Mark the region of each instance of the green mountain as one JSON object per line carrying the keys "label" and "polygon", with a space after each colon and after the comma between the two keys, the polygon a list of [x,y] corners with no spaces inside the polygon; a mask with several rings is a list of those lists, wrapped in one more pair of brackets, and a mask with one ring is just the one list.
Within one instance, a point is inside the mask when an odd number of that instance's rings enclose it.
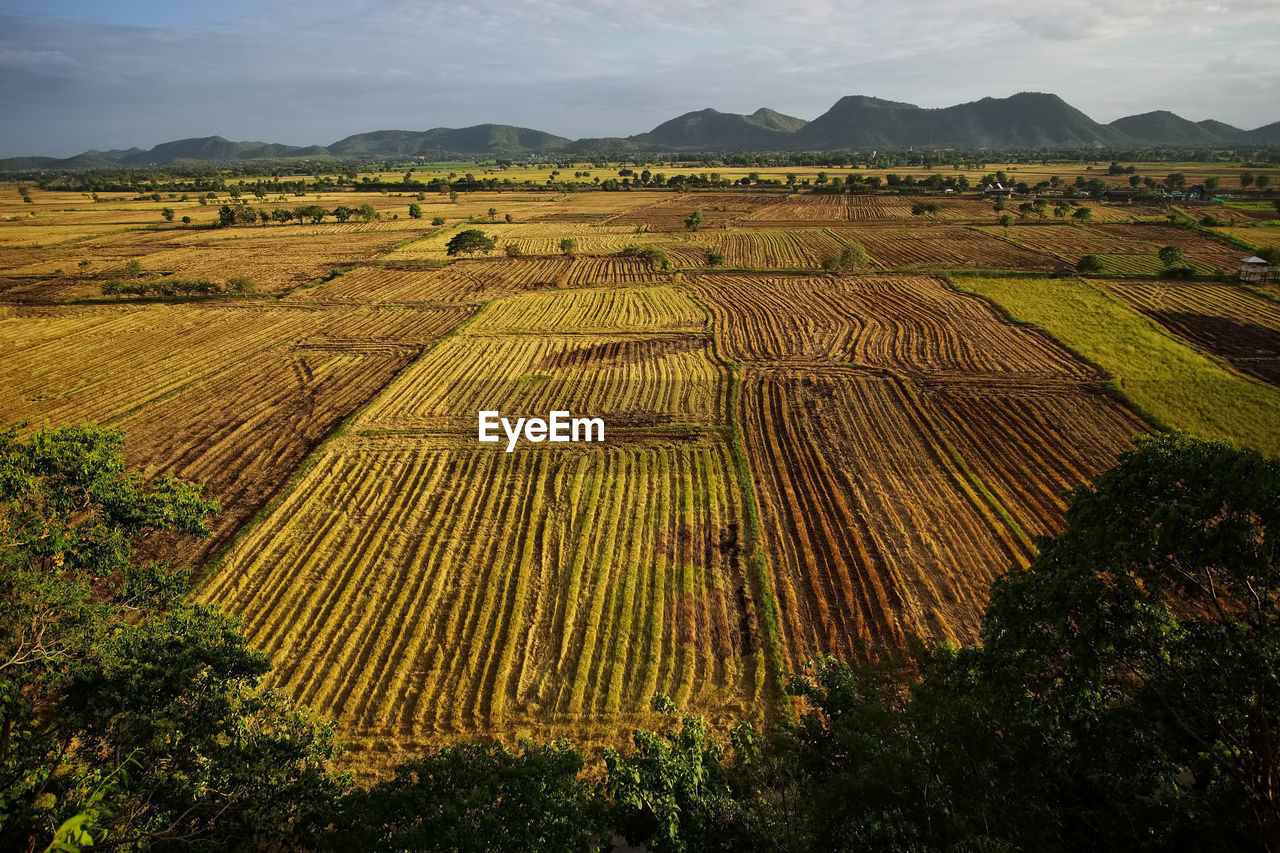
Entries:
{"label": "green mountain", "polygon": [[1247,141],[1257,144],[1272,145],[1280,144],[1280,120],[1247,132],[1244,135]]}
{"label": "green mountain", "polygon": [[633,142],[642,147],[669,149],[728,150],[759,149],[764,150],[786,148],[794,130],[805,125],[804,121],[763,108],[750,115],[727,113],[708,108],[684,114],[659,125],[647,133],[629,137]]}
{"label": "green mountain", "polygon": [[121,152],[125,155],[118,158],[117,162],[128,165],[168,164],[180,160],[223,162],[252,159],[268,159],[324,155],[324,150],[318,146],[302,147],[260,142],[234,142],[218,136],[177,140],[160,144],[147,151]]}
{"label": "green mountain", "polygon": [[1201,124],[1197,124],[1166,110],[1158,110],[1142,114],[1124,117],[1110,123],[1109,127],[1118,130],[1135,141],[1149,144],[1183,146],[1215,145],[1227,141],[1221,134]]}
{"label": "green mountain", "polygon": [[811,150],[849,148],[921,146],[926,147],[1073,147],[1115,144],[1127,141],[1123,134],[1094,121],[1055,95],[1040,93],[1020,93],[1004,99],[989,98],[945,108],[923,109],[915,105],[863,96],[849,96],[841,99],[828,111],[794,134],[792,148]]}
{"label": "green mountain", "polygon": [[460,129],[438,127],[424,131],[383,130],[349,136],[328,146],[327,151],[336,157],[401,157],[430,156],[438,154],[483,154],[488,155],[519,154],[531,151],[550,151],[562,148],[571,143],[569,139],[533,129],[497,124],[483,124]]}

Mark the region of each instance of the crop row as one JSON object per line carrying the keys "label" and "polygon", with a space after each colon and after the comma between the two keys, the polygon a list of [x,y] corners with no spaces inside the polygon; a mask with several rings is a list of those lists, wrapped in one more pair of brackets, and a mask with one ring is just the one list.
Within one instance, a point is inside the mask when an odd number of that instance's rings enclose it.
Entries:
{"label": "crop row", "polygon": [[920,276],[874,276],[836,277],[709,275],[697,277],[695,288],[714,310],[717,336],[727,358],[737,361],[792,360],[827,360],[930,373],[969,373],[1090,378],[1095,372],[1040,332],[1004,322],[985,301],[955,292],[939,279]]}
{"label": "crop row", "polygon": [[434,733],[515,731],[524,720],[592,728],[641,716],[655,691],[673,696],[684,707],[745,713],[764,687],[757,612],[738,547],[742,507],[727,448],[720,444],[503,452],[365,440],[334,446],[263,525],[238,547],[200,595],[242,614],[249,640],[275,657],[272,681],[322,713],[337,715],[348,737],[420,737]]}
{"label": "crop row", "polygon": [[486,336],[467,334],[444,341],[402,374],[362,416],[358,426],[365,429],[447,429],[475,431],[478,410],[497,410],[511,417],[545,417],[548,411],[563,410],[605,418],[611,427],[650,427],[671,424],[716,424],[723,417],[725,386],[722,372],[712,359],[709,339],[698,334],[617,338],[586,335],[559,336],[531,335]]}
{"label": "crop row", "polygon": [[900,646],[908,636],[973,640],[991,579],[1011,566],[1025,565],[1033,553],[1029,536],[1058,526],[1062,507],[1057,492],[1110,465],[1131,431],[1140,430],[1136,420],[1106,398],[1096,395],[1015,394],[983,397],[932,395],[926,403],[913,382],[843,368],[746,370],[740,409],[748,456],[758,492],[786,656],[792,667],[815,654],[830,653],[849,659]]}

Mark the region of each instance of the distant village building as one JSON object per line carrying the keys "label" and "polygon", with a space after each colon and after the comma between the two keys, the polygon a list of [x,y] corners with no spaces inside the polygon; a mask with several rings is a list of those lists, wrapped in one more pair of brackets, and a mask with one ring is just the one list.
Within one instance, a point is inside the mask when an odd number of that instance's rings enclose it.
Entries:
{"label": "distant village building", "polygon": [[983,186],[981,190],[984,197],[991,197],[1002,196],[1006,198],[1011,198],[1015,189],[1011,186],[1006,186],[999,182],[995,182]]}
{"label": "distant village building", "polygon": [[1265,259],[1255,256],[1251,256],[1242,259],[1239,274],[1239,279],[1245,282],[1264,283],[1274,281],[1280,281],[1280,267],[1270,265]]}

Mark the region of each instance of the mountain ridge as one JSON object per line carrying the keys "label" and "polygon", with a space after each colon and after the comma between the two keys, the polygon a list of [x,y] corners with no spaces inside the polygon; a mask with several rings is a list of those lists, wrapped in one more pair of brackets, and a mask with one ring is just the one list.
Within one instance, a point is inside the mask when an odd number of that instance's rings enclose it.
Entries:
{"label": "mountain ridge", "polygon": [[462,128],[436,127],[426,130],[379,130],[349,135],[326,146],[298,146],[256,141],[232,141],[218,135],[174,140],[146,149],[90,150],[68,158],[31,156],[0,159],[0,170],[79,169],[166,165],[187,161],[229,163],[259,159],[333,158],[445,158],[461,156],[510,157],[532,154],[642,153],[653,152],[811,151],[901,147],[1070,148],[1136,145],[1190,147],[1280,144],[1280,121],[1247,131],[1213,119],[1193,122],[1166,110],[1155,110],[1100,124],[1053,93],[1020,92],[1005,98],[988,97],[947,107],[930,108],[863,95],[846,95],[810,122],[763,106],[750,114],[725,113],[710,107],[681,114],[635,136],[571,139],[531,128],[489,122]]}

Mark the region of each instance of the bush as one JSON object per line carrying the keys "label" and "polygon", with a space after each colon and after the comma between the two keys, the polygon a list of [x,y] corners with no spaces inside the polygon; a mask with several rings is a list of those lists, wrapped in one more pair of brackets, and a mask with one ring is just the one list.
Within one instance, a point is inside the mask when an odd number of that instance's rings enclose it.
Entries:
{"label": "bush", "polygon": [[1180,265],[1164,269],[1161,274],[1162,278],[1179,279],[1189,279],[1194,277],[1195,273],[1192,268],[1184,265]]}
{"label": "bush", "polygon": [[227,293],[244,294],[252,293],[256,290],[256,286],[252,279],[244,276],[237,276],[227,279],[226,288]]}
{"label": "bush", "polygon": [[437,216],[432,218],[431,223],[434,226],[441,226],[445,224],[445,217],[441,216]]}
{"label": "bush", "polygon": [[522,253],[518,245],[514,243],[509,243],[504,246],[504,253],[509,257],[516,257],[521,256]]}
{"label": "bush", "polygon": [[621,257],[631,257],[643,259],[656,269],[667,270],[671,268],[670,260],[663,252],[651,246],[640,247],[636,246],[627,246],[617,254]]}
{"label": "bush", "polygon": [[863,269],[870,268],[871,262],[863,247],[855,242],[844,247],[839,256],[829,256],[822,261],[822,267],[825,271],[837,273],[851,273]]}

